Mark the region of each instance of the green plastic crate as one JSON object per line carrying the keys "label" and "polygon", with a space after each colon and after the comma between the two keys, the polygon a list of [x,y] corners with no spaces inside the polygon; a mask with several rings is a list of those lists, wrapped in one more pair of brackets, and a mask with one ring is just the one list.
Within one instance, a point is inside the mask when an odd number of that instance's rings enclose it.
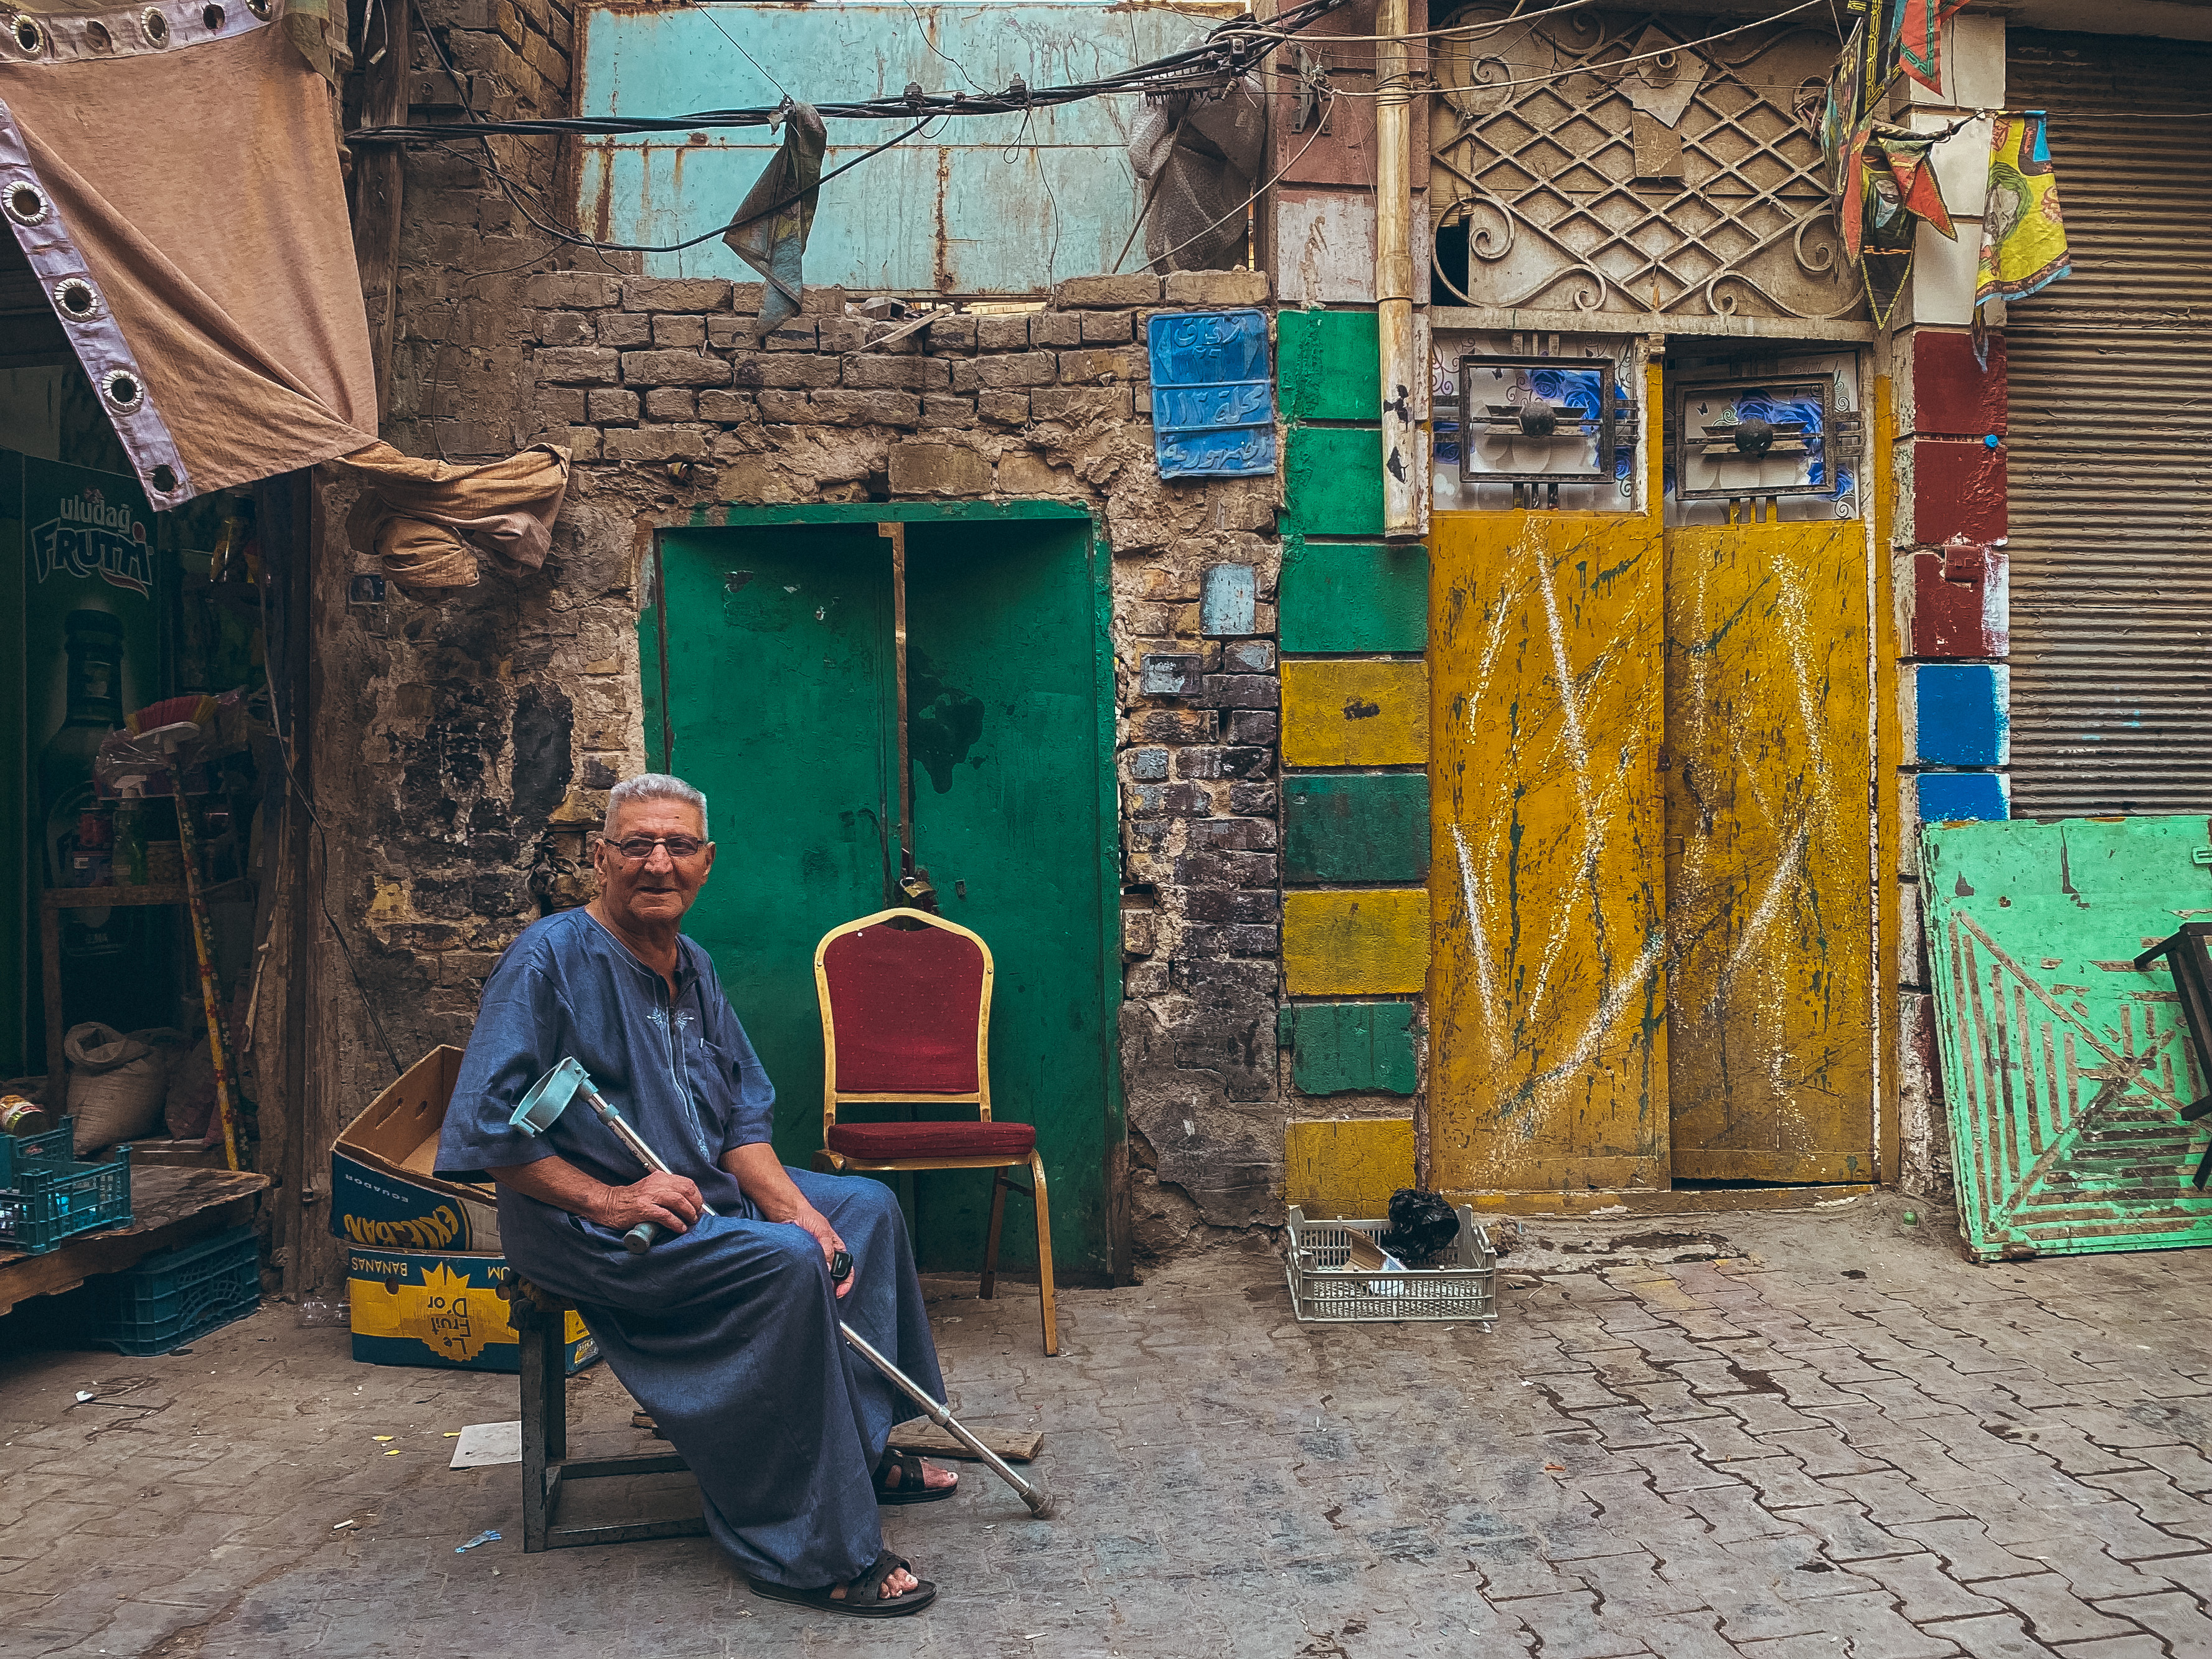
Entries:
{"label": "green plastic crate", "polygon": [[34,1254],[51,1250],[69,1237],[88,1231],[129,1224],[132,1219],[130,1193],[130,1147],[123,1145],[113,1159],[88,1164],[55,1158],[47,1169],[35,1167],[49,1159],[25,1159],[11,1188],[0,1193],[0,1246]]}
{"label": "green plastic crate", "polygon": [[73,1156],[73,1118],[63,1117],[56,1128],[26,1137],[0,1133],[0,1189],[13,1188],[16,1172],[26,1166],[26,1160],[44,1159],[70,1160]]}
{"label": "green plastic crate", "polygon": [[198,1242],[149,1256],[128,1271],[97,1277],[87,1285],[94,1311],[82,1340],[131,1356],[161,1355],[257,1310],[261,1295],[258,1248],[252,1225],[240,1224]]}

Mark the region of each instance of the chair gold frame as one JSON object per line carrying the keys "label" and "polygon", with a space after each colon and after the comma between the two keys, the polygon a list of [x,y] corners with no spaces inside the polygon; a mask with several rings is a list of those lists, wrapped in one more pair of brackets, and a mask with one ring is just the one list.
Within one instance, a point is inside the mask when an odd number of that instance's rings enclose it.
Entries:
{"label": "chair gold frame", "polygon": [[[919,908],[891,908],[840,926],[823,936],[813,956],[823,1041],[823,1147],[814,1155],[814,1168],[836,1172],[899,1173],[981,1168],[995,1171],[980,1292],[987,1299],[994,1297],[1006,1192],[1011,1189],[1030,1195],[1035,1206],[1044,1352],[1054,1356],[1058,1347],[1047,1181],[1041,1153],[1033,1146],[1027,1158],[1031,1184],[1024,1188],[1008,1176],[1023,1161],[990,1155],[871,1160],[834,1151],[826,1144],[840,1104],[975,1105],[981,1122],[992,1122],[988,1060],[988,1027],[995,964],[988,944],[974,931]],[[837,1085],[835,1024],[825,957],[831,944],[842,936],[896,921],[913,922],[952,933],[973,942],[982,957],[982,974],[976,1030],[976,1091],[961,1093],[866,1092],[841,1091]]]}

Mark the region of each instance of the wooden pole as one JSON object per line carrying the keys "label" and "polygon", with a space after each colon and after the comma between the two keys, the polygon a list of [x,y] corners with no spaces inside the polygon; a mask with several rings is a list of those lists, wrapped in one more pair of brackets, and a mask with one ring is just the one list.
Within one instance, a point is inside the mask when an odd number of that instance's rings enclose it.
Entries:
{"label": "wooden pole", "polygon": [[213,963],[207,914],[200,890],[198,841],[179,767],[172,774],[177,778],[175,801],[188,909],[198,963],[204,1008],[207,1022],[216,1090],[216,1109],[222,1132],[227,1168],[238,1171],[240,1164],[222,1002]]}
{"label": "wooden pole", "polygon": [[1414,541],[1421,535],[1421,453],[1414,411],[1414,376],[1426,368],[1414,363],[1409,166],[1410,87],[1407,64],[1408,0],[1381,0],[1376,16],[1376,238],[1375,277],[1381,352],[1382,458],[1385,539]]}

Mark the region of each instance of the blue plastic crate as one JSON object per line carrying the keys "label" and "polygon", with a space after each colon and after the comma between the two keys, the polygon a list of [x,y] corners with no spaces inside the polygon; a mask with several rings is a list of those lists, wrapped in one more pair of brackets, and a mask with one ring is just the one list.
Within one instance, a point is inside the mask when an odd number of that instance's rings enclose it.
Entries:
{"label": "blue plastic crate", "polygon": [[194,1243],[151,1255],[125,1272],[96,1277],[87,1284],[94,1311],[82,1333],[82,1340],[133,1356],[161,1355],[255,1311],[261,1299],[258,1248],[251,1224],[239,1225]]}
{"label": "blue plastic crate", "polygon": [[[51,1250],[72,1235],[131,1224],[130,1147],[122,1146],[112,1160],[86,1164],[57,1158],[26,1159],[18,1170],[14,1187],[0,1192],[0,1246],[35,1254]],[[51,1161],[52,1168],[36,1167]]]}
{"label": "blue plastic crate", "polygon": [[73,1118],[63,1117],[56,1128],[26,1137],[0,1133],[0,1190],[14,1188],[15,1173],[25,1166],[24,1160],[40,1158],[70,1160],[73,1156]]}

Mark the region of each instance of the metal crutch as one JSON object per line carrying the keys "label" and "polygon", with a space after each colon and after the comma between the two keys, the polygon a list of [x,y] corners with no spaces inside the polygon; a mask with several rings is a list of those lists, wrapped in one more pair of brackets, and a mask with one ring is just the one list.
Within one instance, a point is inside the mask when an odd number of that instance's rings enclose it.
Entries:
{"label": "metal crutch", "polygon": [[[560,1062],[533,1085],[511,1115],[510,1124],[533,1136],[548,1131],[572,1101],[579,1097],[644,1167],[657,1173],[673,1173],[621,1115],[599,1094],[581,1065],[571,1056]],[[1013,1489],[1036,1519],[1049,1517],[1054,1500],[1044,1487],[1024,1480],[908,1375],[841,1319],[838,1325],[844,1341],[921,1408],[932,1422],[951,1436]],[[647,1250],[662,1231],[655,1223],[640,1222],[624,1235],[624,1244],[634,1255]],[[703,1213],[719,1213],[702,1202]]]}

